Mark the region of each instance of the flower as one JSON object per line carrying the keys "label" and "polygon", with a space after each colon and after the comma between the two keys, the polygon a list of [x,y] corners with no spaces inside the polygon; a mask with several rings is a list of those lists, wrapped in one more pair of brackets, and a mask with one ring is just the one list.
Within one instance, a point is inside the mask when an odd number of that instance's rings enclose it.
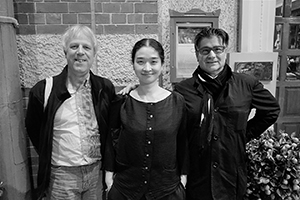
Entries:
{"label": "flower", "polygon": [[245,200],[253,200],[257,199],[272,200],[286,200],[288,199],[293,200],[300,199],[300,142],[294,132],[290,135],[280,130],[278,136],[275,132],[268,130],[261,135],[260,138],[250,141],[246,146],[246,151],[248,160],[247,187],[247,191],[245,196]]}

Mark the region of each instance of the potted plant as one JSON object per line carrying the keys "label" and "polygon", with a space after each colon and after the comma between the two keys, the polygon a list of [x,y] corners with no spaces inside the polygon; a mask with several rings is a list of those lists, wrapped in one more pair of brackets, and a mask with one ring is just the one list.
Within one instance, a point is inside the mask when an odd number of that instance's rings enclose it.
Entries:
{"label": "potted plant", "polygon": [[246,149],[248,161],[248,173],[247,177],[248,181],[247,186],[247,192],[245,196],[245,200],[300,200],[300,141],[295,135],[295,133],[289,134],[282,131],[277,135],[274,131],[268,130],[260,136],[260,138],[252,140],[247,144]]}

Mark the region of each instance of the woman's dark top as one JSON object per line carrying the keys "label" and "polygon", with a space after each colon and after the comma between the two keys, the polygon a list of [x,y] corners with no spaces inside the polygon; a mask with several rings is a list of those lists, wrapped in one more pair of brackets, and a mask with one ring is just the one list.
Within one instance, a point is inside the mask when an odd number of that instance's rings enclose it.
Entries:
{"label": "woman's dark top", "polygon": [[[120,108],[120,119],[122,128],[115,148],[115,165],[113,170],[116,174],[114,178],[114,187],[129,199],[135,200],[140,198],[145,195],[147,199],[158,199],[175,191],[180,181],[180,174],[187,174],[188,163],[187,140],[185,130],[185,105],[183,97],[179,94],[173,91],[167,98],[155,103],[145,103],[128,96]],[[111,157],[114,155],[107,155]]]}

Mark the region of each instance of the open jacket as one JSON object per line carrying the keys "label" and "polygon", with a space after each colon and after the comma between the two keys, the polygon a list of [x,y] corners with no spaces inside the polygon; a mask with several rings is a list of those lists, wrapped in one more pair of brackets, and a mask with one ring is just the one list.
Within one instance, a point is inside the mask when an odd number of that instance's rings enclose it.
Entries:
{"label": "open jacket", "polygon": [[[176,85],[175,90],[184,96],[187,108],[187,128],[189,144],[190,170],[187,185],[187,195],[193,199],[210,200],[241,200],[246,190],[247,181],[246,160],[246,143],[253,138],[257,137],[276,121],[280,110],[277,100],[273,96],[257,79],[251,76],[230,71],[230,76],[219,96],[214,102],[213,118],[211,122],[212,130],[211,139],[209,145],[202,145],[205,138],[201,134],[201,123],[200,106],[206,93],[195,70],[193,77],[183,81]],[[252,119],[248,120],[249,114],[252,108],[256,109],[255,115]]]}
{"label": "open jacket", "polygon": [[[44,80],[39,81],[30,91],[26,117],[25,122],[27,132],[39,156],[39,164],[37,184],[37,198],[41,197],[49,185],[51,164],[53,133],[53,121],[57,110],[65,100],[71,97],[66,86],[68,66],[66,66],[60,74],[53,77],[53,87],[49,97],[47,105],[44,112],[44,94],[46,81]],[[99,128],[102,158],[104,155],[105,143],[107,134],[108,114],[111,102],[115,97],[115,92],[113,84],[107,79],[97,76],[90,72],[90,78],[92,90],[92,99]]]}

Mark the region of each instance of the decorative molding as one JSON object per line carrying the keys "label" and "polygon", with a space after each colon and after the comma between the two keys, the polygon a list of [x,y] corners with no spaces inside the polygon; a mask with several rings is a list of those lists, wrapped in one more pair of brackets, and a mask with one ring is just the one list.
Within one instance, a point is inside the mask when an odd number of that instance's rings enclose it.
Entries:
{"label": "decorative molding", "polygon": [[211,12],[206,12],[202,10],[198,9],[192,9],[186,12],[180,12],[173,10],[170,9],[169,12],[170,16],[179,17],[186,16],[190,16],[188,15],[199,17],[199,15],[202,16],[219,16],[221,11],[221,9],[216,10]]}

